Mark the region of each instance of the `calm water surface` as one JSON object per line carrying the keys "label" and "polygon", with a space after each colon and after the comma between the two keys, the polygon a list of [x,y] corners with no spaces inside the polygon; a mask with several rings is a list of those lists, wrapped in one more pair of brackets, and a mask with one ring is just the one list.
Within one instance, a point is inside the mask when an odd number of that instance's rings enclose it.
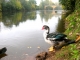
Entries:
{"label": "calm water surface", "polygon": [[56,14],[55,11],[34,11],[32,12],[26,12],[10,13],[3,13],[2,17],[0,17],[0,48],[7,47],[7,51],[5,55],[4,56],[0,56],[2,57],[1,60],[35,60],[35,55],[43,51],[47,51],[50,46],[50,45],[45,42],[43,38],[43,31],[41,29],[44,24],[48,25],[49,26],[51,30],[49,31],[54,32],[64,32],[64,22],[60,20],[61,18],[61,11],[58,11]]}

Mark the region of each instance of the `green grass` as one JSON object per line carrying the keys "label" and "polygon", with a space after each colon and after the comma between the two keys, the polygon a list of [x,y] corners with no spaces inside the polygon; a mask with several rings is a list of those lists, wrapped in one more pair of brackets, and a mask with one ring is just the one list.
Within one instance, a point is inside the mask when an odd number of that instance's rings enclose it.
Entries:
{"label": "green grass", "polygon": [[[74,12],[69,15],[68,15],[66,19],[64,19],[66,23],[67,27],[65,32],[63,33],[67,34],[68,38],[74,40],[76,40],[76,33],[78,33],[79,32],[80,34],[80,11],[79,13],[80,10],[75,10]],[[79,42],[75,44],[71,44],[67,46],[65,47],[67,48],[62,49],[55,54],[56,58],[55,60],[58,58],[64,60],[80,60],[80,49],[78,49],[79,45],[80,47]]]}

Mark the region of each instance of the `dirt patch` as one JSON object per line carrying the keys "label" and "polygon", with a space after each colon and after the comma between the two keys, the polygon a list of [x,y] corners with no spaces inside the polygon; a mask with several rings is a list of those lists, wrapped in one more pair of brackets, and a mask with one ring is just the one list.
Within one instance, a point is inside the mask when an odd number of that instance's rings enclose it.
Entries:
{"label": "dirt patch", "polygon": [[42,52],[40,53],[36,56],[36,60],[47,60],[47,59],[51,60],[51,56],[52,58],[55,54],[55,52]]}

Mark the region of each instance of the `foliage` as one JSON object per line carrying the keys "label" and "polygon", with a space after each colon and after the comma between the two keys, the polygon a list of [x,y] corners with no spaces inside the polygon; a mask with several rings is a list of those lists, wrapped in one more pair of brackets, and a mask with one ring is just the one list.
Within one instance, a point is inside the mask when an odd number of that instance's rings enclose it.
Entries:
{"label": "foliage", "polygon": [[[19,0],[10,0],[10,2],[7,3],[10,4],[10,5],[8,5],[9,6],[11,5],[13,9],[15,9],[15,10],[20,10],[22,8],[22,6]],[[11,4],[10,4],[11,3]]]}
{"label": "foliage", "polygon": [[35,10],[36,8],[36,1],[34,0],[28,0],[30,1],[24,0],[20,0],[21,3],[23,7],[23,10],[29,10],[27,11],[31,10]]}
{"label": "foliage", "polygon": [[7,2],[3,0],[2,3],[2,11],[12,11],[16,10],[17,11],[22,9],[22,6],[19,0],[11,0],[8,2]]}
{"label": "foliage", "polygon": [[71,58],[70,60],[79,60],[79,56],[80,54],[79,49],[78,51],[76,47],[78,46],[74,45],[70,45],[72,48],[69,49],[70,54]]}
{"label": "foliage", "polygon": [[78,49],[77,50],[77,45],[75,44],[76,45],[72,44],[66,47],[61,49],[60,51],[56,52],[55,56],[56,58],[55,59],[53,58],[55,60],[79,60],[80,59],[79,55],[80,57],[80,53]]}
{"label": "foliage", "polygon": [[48,5],[47,10],[49,7],[52,11],[52,7],[50,7],[50,5],[54,5],[54,3],[48,0],[42,1],[44,0],[42,0],[39,6],[40,9],[44,10],[46,5],[47,7]]}
{"label": "foliage", "polygon": [[52,10],[54,9],[50,6],[48,6],[47,5],[46,10]]}
{"label": "foliage", "polygon": [[[62,6],[67,10],[71,10],[75,11],[70,13],[70,15],[68,12],[68,15],[66,14],[65,18],[62,19],[65,21],[65,26],[66,28],[65,35],[66,33],[69,39],[73,39],[76,40],[76,33],[78,33],[79,32],[80,34],[80,5],[79,0],[60,0],[60,3],[62,3]],[[80,44],[76,43],[77,44],[72,44],[61,50],[56,54],[56,59],[54,60],[57,60],[58,57],[60,60],[60,58],[66,60],[80,60],[80,49],[77,47],[80,47]],[[75,3],[71,4],[72,1],[75,1]],[[65,4],[65,2],[66,2],[66,3]],[[74,4],[74,5],[73,6],[73,4]],[[71,7],[72,6],[74,7]],[[64,16],[64,15],[63,14],[63,16]],[[79,41],[79,43],[80,43],[80,42]]]}
{"label": "foliage", "polygon": [[36,10],[40,10],[39,6],[36,5]]}
{"label": "foliage", "polygon": [[3,1],[0,0],[0,11],[2,11],[1,2]]}
{"label": "foliage", "polygon": [[0,12],[0,22],[2,18],[2,12]]}
{"label": "foliage", "polygon": [[64,9],[68,10],[72,10],[72,12],[75,8],[75,4],[76,0],[59,0],[60,4],[62,4]]}
{"label": "foliage", "polygon": [[66,18],[67,25],[68,25],[66,29],[67,29],[65,33],[69,35],[69,37],[75,39],[76,33],[79,32],[80,32],[79,29],[80,31],[80,24],[79,26],[80,22],[80,15],[79,10],[76,10]]}
{"label": "foliage", "polygon": [[55,10],[62,10],[62,7],[58,6],[53,9]]}
{"label": "foliage", "polygon": [[15,11],[27,10],[28,11],[37,9],[36,8],[36,1],[34,0],[28,0],[30,1],[24,0],[12,0],[6,1],[8,0],[2,0],[1,7],[2,5],[2,11],[12,11],[10,12]]}
{"label": "foliage", "polygon": [[[68,38],[73,39],[77,40],[76,39],[76,33],[78,33],[79,32],[80,34],[80,10],[79,6],[80,8],[80,4],[79,2],[78,4],[79,0],[74,0],[75,1],[75,7],[73,4],[74,9],[72,10],[75,11],[70,14],[65,18],[64,19],[66,23],[65,27],[66,25],[67,27],[65,33],[66,34],[68,35]],[[77,44],[68,45],[70,46],[66,48],[68,48],[68,54],[66,59],[67,59],[69,58],[67,57],[71,57],[69,59],[71,60],[80,60],[80,50],[79,52],[80,49],[77,48],[80,46],[77,42]],[[66,5],[65,3],[66,6],[65,7],[69,6],[71,5]],[[64,0],[66,2],[69,0]],[[72,1],[74,1],[72,0],[70,0]],[[69,3],[70,3],[70,2],[69,1]],[[63,3],[63,5],[64,5],[64,4]],[[66,50],[66,49],[65,48],[65,50]]]}
{"label": "foliage", "polygon": [[80,11],[80,0],[76,0],[75,5],[75,10],[79,9]]}

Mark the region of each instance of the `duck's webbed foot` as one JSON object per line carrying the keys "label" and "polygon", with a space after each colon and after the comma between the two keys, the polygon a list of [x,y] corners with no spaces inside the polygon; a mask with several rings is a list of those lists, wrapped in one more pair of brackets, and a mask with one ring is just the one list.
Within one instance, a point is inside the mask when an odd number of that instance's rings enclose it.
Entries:
{"label": "duck's webbed foot", "polygon": [[52,52],[55,52],[55,49],[52,45],[48,50]]}

